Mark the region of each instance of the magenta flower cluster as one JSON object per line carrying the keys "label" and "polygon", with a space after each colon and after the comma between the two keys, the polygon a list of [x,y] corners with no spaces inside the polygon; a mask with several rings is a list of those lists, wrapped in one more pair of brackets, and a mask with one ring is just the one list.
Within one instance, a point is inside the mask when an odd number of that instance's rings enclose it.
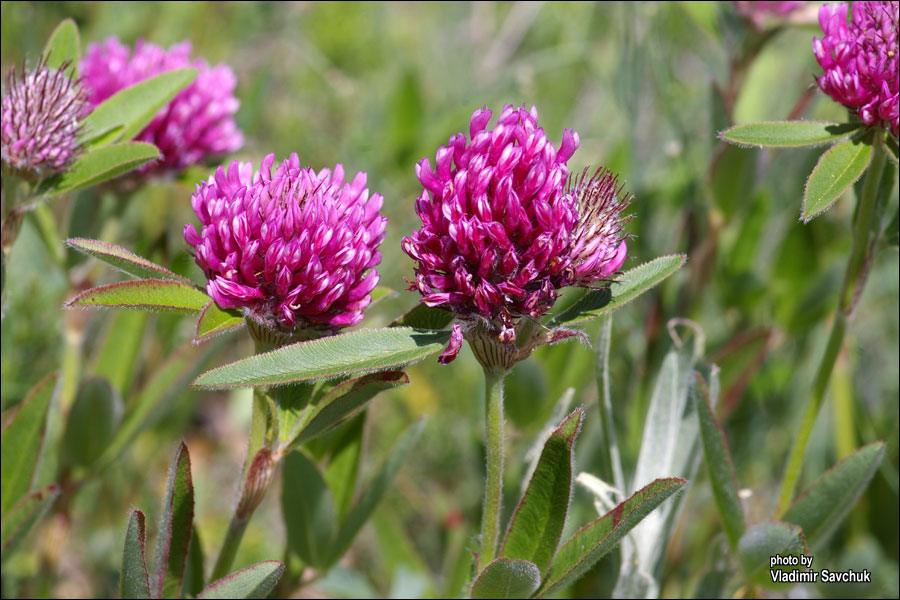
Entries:
{"label": "magenta flower cluster", "polygon": [[[579,145],[578,134],[566,129],[558,150],[538,125],[537,110],[506,106],[493,129],[486,128],[493,113],[486,108],[476,110],[471,119],[468,142],[462,132],[451,136],[447,145],[438,148],[434,170],[426,157],[416,165],[416,174],[424,189],[415,206],[423,226],[402,241],[402,249],[417,262],[415,283],[409,289],[418,289],[426,306],[447,308],[469,323],[486,322],[502,343],[515,341],[515,318],[523,316],[538,318],[554,304],[560,288],[571,285],[585,286],[608,278],[622,267],[628,249],[621,233],[620,213],[625,203],[615,176],[605,169],[571,182],[567,162]],[[460,332],[456,327],[453,346],[459,346]]]}
{"label": "magenta flower cluster", "polygon": [[203,226],[199,233],[193,224],[184,227],[184,238],[194,249],[195,260],[208,277],[207,291],[221,308],[242,308],[248,316],[269,329],[291,330],[296,327],[318,329],[325,333],[359,323],[379,277],[375,269],[382,259],[378,247],[384,238],[387,219],[379,214],[384,199],[378,194],[369,195],[364,172],[345,183],[342,165],[318,172],[302,166],[294,153],[272,173],[274,155],[267,156],[256,174],[251,163],[232,162],[227,172],[220,166],[207,183],[198,184],[191,203]]}
{"label": "magenta flower cluster", "polygon": [[18,76],[14,70],[9,72],[6,83],[6,92],[2,100],[2,114],[0,120],[0,147],[4,168],[32,180],[65,171],[77,155],[80,146],[78,138],[81,128],[81,120],[90,110],[83,91],[79,84],[71,79],[65,68],[54,70],[41,61],[34,71],[22,71]]}
{"label": "magenta flower cluster", "polygon": [[758,27],[762,25],[763,21],[769,17],[785,17],[808,2],[804,0],[737,0],[734,3],[738,13],[751,21]]}
{"label": "magenta flower cluster", "polygon": [[833,99],[858,114],[862,121],[871,126],[886,126],[897,136],[900,129],[898,97],[898,16],[900,12],[900,3],[893,1],[854,2],[852,20],[848,21],[848,5],[843,3],[822,6],[819,12],[819,22],[825,35],[822,39],[814,38],[813,47],[815,57],[825,72],[817,78],[819,87]]}
{"label": "magenta flower cluster", "polygon": [[195,80],[175,96],[135,139],[153,144],[160,149],[162,156],[160,162],[143,167],[142,171],[167,171],[178,170],[197,163],[208,157],[233,152],[243,145],[243,135],[233,119],[240,103],[235,97],[236,77],[229,66],[222,64],[212,67],[203,59],[191,59],[191,42],[177,44],[167,51],[159,46],[139,40],[133,50],[113,37],[101,44],[90,44],[80,63],[83,84],[88,91],[90,103],[95,106],[120,90],[167,71],[188,67],[198,68],[199,72]]}

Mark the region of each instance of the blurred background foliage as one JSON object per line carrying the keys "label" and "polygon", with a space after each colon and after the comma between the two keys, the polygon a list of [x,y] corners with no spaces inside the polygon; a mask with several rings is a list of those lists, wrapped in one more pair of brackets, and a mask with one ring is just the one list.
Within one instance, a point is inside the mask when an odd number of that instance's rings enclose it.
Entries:
{"label": "blurred background foliage", "polygon": [[[619,173],[633,194],[629,267],[662,254],[685,252],[689,264],[661,287],[615,314],[610,368],[616,422],[627,471],[637,458],[649,394],[670,339],[665,326],[671,317],[691,318],[706,330],[707,358],[722,366],[723,392],[719,409],[752,522],[770,517],[783,464],[820,356],[849,247],[854,193],[806,226],[798,221],[804,181],[821,149],[768,152],[720,147],[714,134],[731,120],[713,86],[724,85],[748,31],[729,3],[494,3],[2,2],[2,67],[35,62],[50,32],[63,17],[77,21],[84,44],[115,36],[130,44],[140,37],[166,47],[189,38],[196,56],[230,64],[238,76],[239,122],[248,140],[236,159],[255,161],[294,152],[316,169],[340,162],[350,171],[365,170],[370,189],[384,195],[389,224],[380,281],[401,293],[369,310],[366,325],[381,326],[415,304],[419,295],[403,291],[413,266],[398,242],[418,224],[412,203],[421,190],[414,174],[414,162],[433,153],[482,104],[498,111],[504,103],[535,105],[551,140],[569,126],[582,136],[570,170],[606,165]],[[450,368],[429,360],[410,368],[411,386],[380,395],[368,410],[363,481],[401,429],[420,415],[430,415],[423,437],[373,521],[338,567],[306,590],[328,595],[398,597],[458,593],[480,514],[483,463],[481,371],[466,349]],[[46,520],[26,551],[5,566],[3,595],[109,596],[116,594],[122,537],[130,506],[158,507],[167,465],[180,439],[186,440],[193,456],[199,535],[207,556],[215,555],[227,524],[248,431],[251,392],[213,393],[183,389],[158,406],[153,423],[112,467],[85,483],[73,503]],[[898,255],[895,246],[878,253],[807,457],[804,486],[853,449],[880,438],[888,443],[887,455],[871,485],[837,535],[815,557],[817,568],[869,568],[872,584],[810,588],[812,595],[898,596]],[[71,253],[56,258],[29,220],[8,261],[6,315],[2,323],[2,407],[14,406],[35,383],[68,360],[81,361],[88,373],[111,328],[140,339],[134,368],[119,375],[126,407],[157,367],[175,353],[179,360],[212,365],[252,354],[252,343],[243,331],[211,347],[190,347],[191,322],[178,316],[124,317],[102,312],[64,312],[59,308],[76,286],[114,280],[118,276]],[[113,241],[201,281],[181,235],[182,224],[194,220],[189,200],[193,185],[211,170],[197,167],[175,181],[157,182],[130,195],[114,188],[77,194],[51,206],[62,233]],[[596,472],[598,416],[593,351],[574,342],[542,349],[516,369],[507,386],[510,457],[507,510],[511,508],[526,451],[568,386],[589,412],[577,451],[577,470]],[[818,69],[809,44],[819,28],[811,23],[778,31],[752,64],[733,103],[733,122],[801,117],[844,120],[844,110],[811,88]],[[723,536],[703,470],[690,489],[662,579],[662,596],[694,595],[701,574],[720,561]],[[235,566],[284,555],[279,493],[269,494],[249,528]],[[608,591],[616,569],[608,558],[570,592],[578,598]],[[594,512],[589,493],[577,488],[575,522],[585,522]],[[39,575],[24,589],[9,589],[9,575]],[[596,341],[598,323],[591,323],[587,334]],[[77,275],[66,278],[60,259]]]}

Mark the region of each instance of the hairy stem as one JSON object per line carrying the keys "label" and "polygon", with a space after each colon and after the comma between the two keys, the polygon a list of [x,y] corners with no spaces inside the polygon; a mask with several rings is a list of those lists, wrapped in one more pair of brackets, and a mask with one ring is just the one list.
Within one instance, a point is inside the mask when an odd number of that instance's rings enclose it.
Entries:
{"label": "hairy stem", "polygon": [[485,399],[486,434],[486,470],[485,495],[482,520],[481,549],[479,556],[480,571],[495,558],[499,537],[501,508],[502,504],[502,483],[504,460],[503,380],[505,375],[485,369],[486,394]]}
{"label": "hairy stem", "polygon": [[851,251],[840,292],[839,306],[832,324],[831,332],[814,380],[812,394],[807,403],[801,424],[794,437],[794,441],[787,463],[775,512],[776,516],[787,510],[793,497],[800,474],[809,438],[822,404],[838,356],[842,347],[848,324],[866,281],[869,267],[874,253],[874,244],[872,238],[872,225],[876,210],[878,187],[886,160],[886,156],[881,134],[874,137],[872,161],[867,172],[862,194],[859,199],[854,225]]}

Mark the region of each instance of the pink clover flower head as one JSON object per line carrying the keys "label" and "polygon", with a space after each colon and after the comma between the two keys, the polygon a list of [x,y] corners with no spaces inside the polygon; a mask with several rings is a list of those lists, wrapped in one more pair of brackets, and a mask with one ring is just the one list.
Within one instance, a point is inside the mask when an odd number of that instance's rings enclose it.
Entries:
{"label": "pink clover flower head", "polygon": [[367,190],[365,172],[346,182],[343,166],[318,171],[301,167],[297,154],[293,154],[272,172],[275,155],[267,156],[256,174],[251,163],[232,162],[227,171],[220,166],[207,182],[197,185],[191,204],[202,225],[199,232],[193,224],[184,226],[184,238],[194,250],[195,259],[208,278],[207,291],[221,309],[242,309],[248,317],[264,327],[284,332],[304,328],[327,334],[360,322],[379,278],[375,267],[382,261],[378,247],[384,238],[387,219],[379,214],[384,198]]}
{"label": "pink clover flower head", "polygon": [[30,181],[66,171],[80,152],[81,146],[78,138],[82,128],[82,120],[90,110],[83,90],[78,81],[71,78],[66,65],[59,69],[48,68],[42,58],[34,70],[23,69],[18,76],[13,68],[8,74],[0,114],[0,152],[5,171],[17,174]]}
{"label": "pink clover flower head", "polygon": [[191,59],[191,43],[187,41],[174,45],[168,50],[139,39],[132,50],[113,37],[102,43],[90,44],[80,63],[80,71],[92,105],[96,106],[119,91],[149,78],[171,70],[190,67],[196,68],[199,72],[194,81],[176,95],[154,118],[135,139],[155,144],[162,153],[161,161],[140,168],[142,173],[177,171],[211,157],[236,151],[243,145],[243,135],[233,119],[241,103],[234,95],[237,80],[231,68],[225,64],[211,66],[202,58]]}
{"label": "pink clover flower head", "polygon": [[807,4],[806,0],[738,0],[734,2],[738,14],[752,22],[757,27],[761,27],[764,21],[771,17],[785,17],[799,8]]}
{"label": "pink clover flower head", "polygon": [[898,17],[900,13],[900,3],[887,1],[854,2],[852,19],[848,22],[848,5],[843,3],[824,5],[819,9],[819,22],[824,33],[823,39],[813,38],[813,52],[824,73],[816,79],[819,87],[834,100],[844,105],[868,125],[886,127],[896,136],[900,130],[900,109],[898,105]]}
{"label": "pink clover flower head", "polygon": [[466,327],[455,324],[450,346],[439,360],[445,363],[454,359],[464,336],[478,330],[506,345],[516,342],[518,318],[537,319],[553,306],[560,288],[572,285],[587,286],[607,279],[621,268],[628,251],[621,232],[620,212],[627,203],[614,176],[607,170],[599,170],[591,177],[570,178],[567,162],[579,145],[579,136],[567,128],[557,149],[538,124],[537,110],[505,106],[492,130],[487,127],[493,113],[485,107],[475,111],[471,119],[468,139],[461,132],[450,137],[447,145],[438,148],[434,169],[426,157],[416,165],[416,174],[424,189],[415,206],[423,226],[402,240],[402,248],[416,263],[414,288],[421,293],[423,304],[452,310]]}

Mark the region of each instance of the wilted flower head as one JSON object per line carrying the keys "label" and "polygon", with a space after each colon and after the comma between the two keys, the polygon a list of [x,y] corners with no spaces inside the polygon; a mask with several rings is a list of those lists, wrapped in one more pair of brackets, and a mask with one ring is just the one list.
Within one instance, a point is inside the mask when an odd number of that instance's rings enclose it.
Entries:
{"label": "wilted flower head", "polygon": [[813,47],[816,58],[825,73],[817,78],[819,87],[833,99],[857,113],[863,122],[872,126],[885,124],[896,136],[900,127],[898,101],[898,17],[900,13],[900,3],[888,1],[854,2],[852,20],[848,23],[848,4],[822,5],[819,12],[819,21],[825,36],[821,39],[813,38]]}
{"label": "wilted flower head", "polygon": [[33,71],[24,70],[19,74],[12,70],[7,75],[6,90],[2,100],[2,116],[0,126],[0,136],[2,140],[2,161],[4,168],[16,173],[27,179],[33,180],[66,170],[79,152],[78,136],[81,128],[81,120],[89,111],[82,88],[66,71],[66,65],[59,69],[49,68],[42,60]]}
{"label": "wilted flower head", "polygon": [[377,248],[384,238],[387,219],[379,214],[383,199],[379,194],[368,195],[365,172],[346,182],[342,165],[317,172],[301,166],[297,154],[293,154],[272,173],[274,155],[267,156],[256,174],[251,163],[232,162],[226,173],[221,166],[207,182],[198,185],[192,197],[193,207],[203,226],[200,232],[191,224],[184,226],[184,239],[194,248],[195,260],[208,277],[207,291],[221,308],[243,308],[248,317],[268,328],[288,332],[296,327],[329,332],[359,323],[379,277],[375,269],[382,257]]}
{"label": "wilted flower head", "polygon": [[784,17],[807,3],[805,0],[736,0],[734,3],[738,13],[743,17],[751,21],[755,26],[760,27],[767,18],[772,17]]}
{"label": "wilted flower head", "polygon": [[[517,317],[538,318],[554,305],[559,288],[571,285],[585,286],[606,279],[622,266],[627,252],[622,234],[620,212],[626,203],[615,176],[605,169],[570,182],[567,162],[578,146],[579,138],[572,130],[565,130],[558,150],[538,125],[537,110],[505,106],[494,129],[485,129],[493,113],[485,107],[472,114],[468,142],[461,132],[450,137],[448,144],[438,149],[434,171],[427,157],[417,164],[416,173],[424,188],[415,208],[424,225],[402,241],[403,250],[417,262],[415,283],[409,289],[418,289],[425,305],[452,310],[472,332],[476,326],[502,343],[515,343]],[[452,361],[464,335],[457,322],[449,351],[440,357],[442,362]]]}
{"label": "wilted flower head", "polygon": [[229,66],[222,64],[212,67],[202,58],[191,59],[191,43],[186,41],[175,45],[167,51],[156,45],[138,39],[133,51],[113,37],[103,43],[89,45],[80,65],[84,85],[88,91],[90,103],[95,106],[120,90],[167,71],[189,67],[197,68],[199,72],[195,80],[172,99],[135,139],[155,144],[160,150],[163,158],[157,163],[146,166],[141,170],[178,170],[199,162],[207,157],[236,151],[243,143],[243,135],[233,119],[240,103],[234,96],[236,77]]}

